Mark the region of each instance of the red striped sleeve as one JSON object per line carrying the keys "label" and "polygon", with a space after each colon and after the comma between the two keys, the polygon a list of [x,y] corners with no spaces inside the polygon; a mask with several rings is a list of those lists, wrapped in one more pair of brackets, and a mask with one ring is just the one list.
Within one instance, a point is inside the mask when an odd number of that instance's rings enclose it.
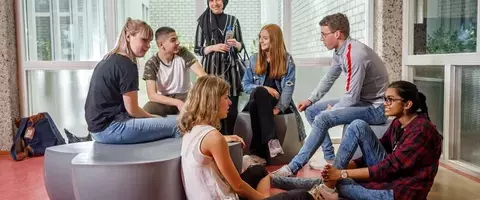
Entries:
{"label": "red striped sleeve", "polygon": [[351,51],[351,44],[349,44],[347,48],[347,52],[346,56],[347,62],[347,78],[346,91],[348,92],[350,89],[351,80],[352,72],[352,68]]}

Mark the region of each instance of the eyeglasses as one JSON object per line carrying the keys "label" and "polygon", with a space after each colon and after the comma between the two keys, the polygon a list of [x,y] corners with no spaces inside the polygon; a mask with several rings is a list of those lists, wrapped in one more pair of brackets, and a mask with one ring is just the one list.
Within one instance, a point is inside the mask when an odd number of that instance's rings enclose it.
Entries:
{"label": "eyeglasses", "polygon": [[333,32],[325,33],[321,32],[321,40],[323,40],[329,35],[335,33]]}
{"label": "eyeglasses", "polygon": [[384,97],[384,100],[387,105],[390,105],[394,102],[398,101],[402,101],[405,99],[401,98],[398,98]]}

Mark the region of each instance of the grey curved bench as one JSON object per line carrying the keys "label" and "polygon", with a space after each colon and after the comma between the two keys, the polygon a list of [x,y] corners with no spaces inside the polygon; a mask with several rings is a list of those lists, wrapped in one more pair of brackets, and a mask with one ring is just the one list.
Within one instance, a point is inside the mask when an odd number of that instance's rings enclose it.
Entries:
{"label": "grey curved bench", "polygon": [[[294,113],[278,115],[274,117],[277,136],[281,144],[284,151],[284,154],[269,160],[269,164],[274,165],[279,165],[288,163],[299,151],[302,146],[302,142],[300,141],[299,136],[296,119]],[[251,127],[250,114],[247,112],[240,112],[237,117],[234,128],[234,133],[238,135],[244,139],[246,146],[244,150],[244,154],[248,154],[253,134]]]}
{"label": "grey curved bench", "polygon": [[[93,148],[89,153],[81,153],[72,160],[72,171],[75,199],[78,200],[93,200],[114,199],[131,200],[146,199],[153,200],[158,199],[181,200],[186,199],[181,176],[181,159],[180,155],[181,147],[181,138],[171,138],[158,141],[140,144],[122,145],[112,145],[108,144],[94,143]],[[242,160],[242,152],[240,143],[229,143],[230,153],[238,170],[241,170]]]}
{"label": "grey curved bench", "polygon": [[[393,118],[388,118],[385,124],[375,125],[370,125],[370,126],[374,132],[378,139],[379,139],[383,136],[393,120]],[[352,160],[356,159],[362,156],[362,151],[361,153],[360,147],[358,147],[352,158]],[[342,139],[343,137],[343,136],[349,124],[345,124],[347,125],[344,125],[342,133]]]}
{"label": "grey curved bench", "polygon": [[71,174],[72,169],[71,166],[71,160],[80,153],[89,152],[93,145],[93,142],[80,142],[82,143],[77,143],[61,145],[49,147],[46,149],[44,157],[44,180],[45,186],[50,200],[60,200],[75,199],[73,190]]}

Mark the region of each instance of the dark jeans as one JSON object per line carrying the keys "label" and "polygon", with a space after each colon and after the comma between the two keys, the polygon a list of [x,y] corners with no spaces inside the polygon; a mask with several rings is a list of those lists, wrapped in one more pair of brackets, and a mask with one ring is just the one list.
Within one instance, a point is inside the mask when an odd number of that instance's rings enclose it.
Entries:
{"label": "dark jeans", "polygon": [[263,87],[256,87],[250,95],[250,99],[245,111],[249,111],[250,115],[252,130],[253,135],[250,147],[250,152],[253,154],[268,160],[269,156],[268,146],[268,142],[273,139],[278,139],[277,134],[275,128],[275,124],[273,112],[273,109],[278,102],[278,99],[270,95],[267,90]]}
{"label": "dark jeans", "polygon": [[[262,179],[269,174],[265,168],[265,167],[259,165],[256,165],[252,166],[247,169],[240,175],[242,179],[243,180],[253,188],[256,189],[261,179]],[[293,190],[286,192],[272,196],[265,199],[272,200],[314,200],[312,196],[305,190]],[[246,198],[240,197],[241,200],[246,200]]]}
{"label": "dark jeans", "polygon": [[239,96],[231,96],[229,97],[232,103],[229,108],[229,111],[226,119],[222,119],[221,122],[221,128],[220,132],[224,135],[231,135],[235,134],[233,133],[235,122],[237,118],[238,112],[238,104]]}

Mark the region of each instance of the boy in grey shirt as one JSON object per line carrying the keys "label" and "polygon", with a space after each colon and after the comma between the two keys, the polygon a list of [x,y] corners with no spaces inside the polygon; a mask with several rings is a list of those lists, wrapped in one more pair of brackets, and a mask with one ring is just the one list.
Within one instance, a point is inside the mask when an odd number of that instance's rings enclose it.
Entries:
{"label": "boy in grey shirt", "polygon": [[[322,39],[328,50],[335,49],[333,57],[332,66],[321,80],[316,88],[308,99],[299,103],[298,106],[299,111],[305,111],[306,117],[312,128],[310,135],[306,140],[300,151],[292,160],[289,164],[274,172],[275,175],[284,176],[293,176],[308,162],[311,157],[322,144],[325,159],[328,163],[332,163],[335,156],[331,140],[328,134],[328,129],[335,126],[350,123],[357,118],[365,121],[370,124],[381,124],[385,123],[387,118],[384,113],[383,97],[388,85],[388,74],[382,60],[371,48],[360,42],[349,37],[349,20],[344,14],[338,13],[324,17],[320,22]],[[319,101],[330,89],[336,80],[343,71],[346,77],[345,95],[341,100],[324,101]],[[314,168],[321,167],[310,165]]]}

